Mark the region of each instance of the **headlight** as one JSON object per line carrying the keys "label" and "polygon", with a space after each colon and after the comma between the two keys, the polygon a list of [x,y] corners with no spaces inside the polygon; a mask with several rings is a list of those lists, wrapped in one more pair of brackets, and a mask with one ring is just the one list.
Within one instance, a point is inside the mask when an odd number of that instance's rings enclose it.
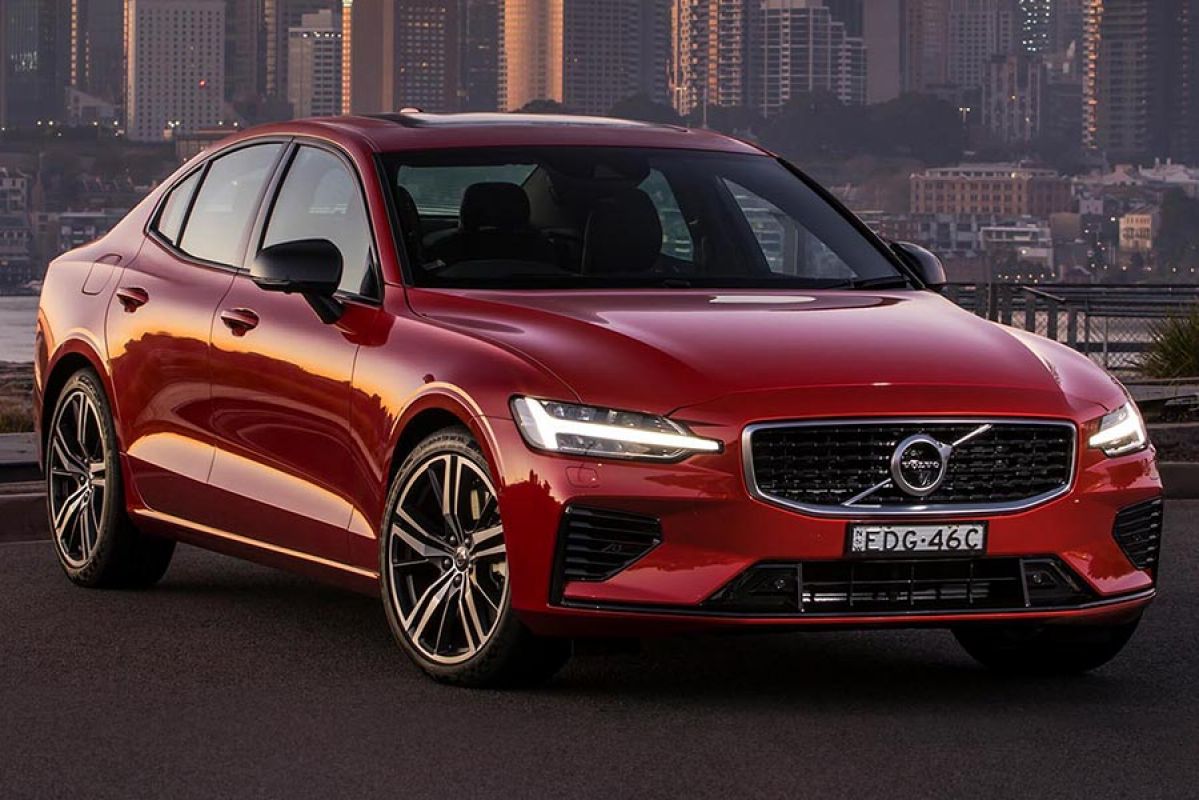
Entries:
{"label": "headlight", "polygon": [[643,459],[669,461],[697,453],[715,453],[721,450],[721,442],[691,435],[684,427],[664,417],[603,408],[518,397],[512,401],[513,414],[523,437],[531,447],[542,450],[598,458]]}
{"label": "headlight", "polygon": [[1142,418],[1134,402],[1130,402],[1103,417],[1099,422],[1098,431],[1089,438],[1089,446],[1094,449],[1100,449],[1109,457],[1119,456],[1145,449],[1148,444],[1148,435]]}

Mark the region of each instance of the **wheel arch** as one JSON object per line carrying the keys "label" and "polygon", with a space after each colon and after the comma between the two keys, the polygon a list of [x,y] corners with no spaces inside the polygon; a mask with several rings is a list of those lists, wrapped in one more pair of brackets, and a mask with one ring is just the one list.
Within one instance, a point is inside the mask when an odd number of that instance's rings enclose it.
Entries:
{"label": "wheel arch", "polygon": [[479,444],[496,481],[502,475],[495,438],[480,409],[466,394],[456,387],[431,384],[427,390],[408,404],[394,426],[387,473],[389,486],[404,460],[418,444],[430,435],[448,427],[459,426],[466,428]]}
{"label": "wheel arch", "polygon": [[[115,410],[110,376],[102,366],[102,362],[98,354],[85,343],[80,340],[72,340],[64,344],[47,370],[42,386],[40,403],[37,409],[38,417],[39,445],[44,450],[48,433],[48,420],[63,389],[71,377],[82,369],[91,368],[99,377],[110,407]],[[116,426],[118,435],[119,442],[119,426]]]}

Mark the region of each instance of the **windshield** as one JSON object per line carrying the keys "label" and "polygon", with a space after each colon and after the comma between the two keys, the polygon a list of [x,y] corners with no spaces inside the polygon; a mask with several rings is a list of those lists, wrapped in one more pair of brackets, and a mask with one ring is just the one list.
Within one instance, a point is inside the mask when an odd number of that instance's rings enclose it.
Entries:
{"label": "windshield", "polygon": [[845,217],[781,163],[767,156],[686,151],[609,148],[539,147],[392,154],[386,164],[413,279],[418,286],[502,289],[689,287],[769,289],[909,285],[895,264]]}

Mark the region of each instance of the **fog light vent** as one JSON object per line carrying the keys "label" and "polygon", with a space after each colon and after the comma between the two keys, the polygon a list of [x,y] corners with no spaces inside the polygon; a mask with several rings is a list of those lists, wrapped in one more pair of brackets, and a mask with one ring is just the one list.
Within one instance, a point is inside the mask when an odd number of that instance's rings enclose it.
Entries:
{"label": "fog light vent", "polygon": [[1163,524],[1163,501],[1159,498],[1123,509],[1117,514],[1114,526],[1113,535],[1131,562],[1139,569],[1147,570],[1156,568],[1159,558]]}
{"label": "fog light vent", "polygon": [[567,581],[604,581],[626,568],[661,542],[661,524],[656,518],[623,512],[574,506],[566,508],[561,529],[561,576]]}

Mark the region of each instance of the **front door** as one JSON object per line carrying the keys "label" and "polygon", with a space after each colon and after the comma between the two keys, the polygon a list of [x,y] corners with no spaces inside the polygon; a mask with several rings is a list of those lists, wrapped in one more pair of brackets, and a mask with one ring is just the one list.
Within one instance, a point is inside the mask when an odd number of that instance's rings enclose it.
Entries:
{"label": "front door", "polygon": [[334,242],[343,256],[343,277],[339,296],[346,308],[340,322],[324,325],[301,296],[264,292],[244,273],[239,275],[216,313],[212,330],[213,388],[212,424],[218,444],[209,484],[217,499],[209,511],[212,526],[289,550],[337,562],[346,562],[352,498],[346,481],[351,469],[350,397],[357,343],[381,313],[372,296],[378,289],[373,267],[372,242],[360,185],[351,167],[336,153],[317,146],[296,146],[258,238],[261,247],[316,237]]}

